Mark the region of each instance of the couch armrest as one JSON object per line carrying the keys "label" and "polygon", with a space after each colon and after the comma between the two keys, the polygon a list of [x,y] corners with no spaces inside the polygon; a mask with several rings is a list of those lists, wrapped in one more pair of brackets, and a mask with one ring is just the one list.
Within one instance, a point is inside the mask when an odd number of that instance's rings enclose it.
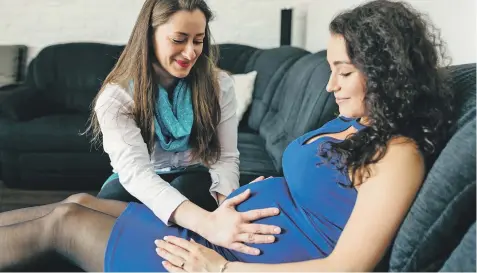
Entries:
{"label": "couch armrest", "polygon": [[46,102],[40,91],[26,85],[11,85],[0,88],[0,112],[3,116],[16,121],[26,121],[47,114],[51,109],[50,105]]}

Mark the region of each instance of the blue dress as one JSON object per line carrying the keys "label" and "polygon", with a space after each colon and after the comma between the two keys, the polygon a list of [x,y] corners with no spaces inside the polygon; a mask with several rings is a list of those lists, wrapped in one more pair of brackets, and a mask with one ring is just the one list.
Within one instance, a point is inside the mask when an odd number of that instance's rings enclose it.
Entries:
{"label": "blue dress", "polygon": [[110,236],[105,254],[104,271],[131,271],[142,272],[151,271],[162,272],[166,271],[161,264],[162,258],[156,254],[154,240],[162,238],[168,234],[188,239],[192,238],[197,242],[215,250],[230,261],[239,261],[251,263],[281,263],[301,261],[326,257],[332,252],[353,209],[358,194],[354,188],[342,186],[350,183],[348,176],[339,171],[331,164],[324,162],[320,155],[320,150],[329,148],[329,143],[341,141],[325,135],[310,144],[305,143],[315,136],[344,131],[352,126],[359,130],[365,128],[357,120],[342,117],[338,117],[316,130],[305,134],[289,144],[283,155],[283,167],[284,177],[272,178],[243,186],[232,193],[228,198],[235,196],[250,188],[252,193],[251,197],[236,207],[237,211],[243,212],[259,208],[276,207],[280,208],[280,215],[259,220],[255,222],[282,227],[282,233],[276,236],[275,243],[253,245],[261,250],[261,255],[255,256],[241,253],[213,245],[198,234],[177,226],[166,226],[144,205],[131,202],[117,220]]}

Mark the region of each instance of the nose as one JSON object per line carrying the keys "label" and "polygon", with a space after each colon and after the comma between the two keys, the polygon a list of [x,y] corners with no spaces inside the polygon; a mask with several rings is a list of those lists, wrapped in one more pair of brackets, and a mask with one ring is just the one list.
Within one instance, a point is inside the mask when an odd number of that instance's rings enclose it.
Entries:
{"label": "nose", "polygon": [[329,92],[336,92],[340,90],[340,87],[336,78],[333,74],[332,72],[329,79],[329,80],[326,86],[326,91]]}
{"label": "nose", "polygon": [[195,52],[193,43],[188,43],[185,48],[183,52],[184,57],[189,60],[191,60],[195,59],[197,55],[196,54]]}

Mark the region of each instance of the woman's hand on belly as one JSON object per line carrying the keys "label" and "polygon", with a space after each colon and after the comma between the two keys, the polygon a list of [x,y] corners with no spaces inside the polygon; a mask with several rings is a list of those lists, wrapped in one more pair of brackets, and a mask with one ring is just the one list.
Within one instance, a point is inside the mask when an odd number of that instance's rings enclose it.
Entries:
{"label": "woman's hand on belly", "polygon": [[168,236],[161,240],[156,240],[155,243],[157,247],[156,250],[157,254],[164,259],[163,266],[170,272],[223,272],[229,262],[221,256],[221,255],[212,249],[201,245],[192,240],[190,241],[177,237],[172,236]]}
{"label": "woman's hand on belly", "polygon": [[254,221],[279,214],[278,208],[268,208],[245,211],[246,212],[237,212],[235,207],[250,197],[250,190],[248,189],[240,194],[224,201],[221,206],[207,216],[204,220],[198,232],[201,235],[210,242],[216,245],[247,254],[254,255],[260,254],[259,249],[247,246],[245,243],[261,244],[262,243],[272,243],[276,240],[274,234],[279,234],[281,231],[279,227],[271,225],[257,224],[250,223]]}

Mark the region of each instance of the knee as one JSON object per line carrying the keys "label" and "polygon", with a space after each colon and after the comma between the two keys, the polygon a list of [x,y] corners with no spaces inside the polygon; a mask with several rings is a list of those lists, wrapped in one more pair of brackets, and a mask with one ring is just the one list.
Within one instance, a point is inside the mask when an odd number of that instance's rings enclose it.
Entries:
{"label": "knee", "polygon": [[70,217],[73,215],[78,214],[78,212],[84,207],[81,205],[76,203],[70,202],[68,203],[64,203],[60,204],[54,208],[51,214],[53,215],[55,219],[65,219]]}
{"label": "knee", "polygon": [[62,203],[55,207],[53,210],[45,219],[48,219],[48,223],[50,231],[51,231],[55,234],[62,230],[66,223],[71,222],[71,219],[76,217],[74,216],[79,214],[84,207],[78,204],[74,203]]}
{"label": "knee", "polygon": [[55,207],[52,212],[42,219],[46,224],[46,234],[45,238],[54,244],[62,240],[66,236],[68,236],[70,230],[76,230],[77,222],[75,219],[79,216],[84,209],[84,207],[78,204],[74,203],[62,203]]}
{"label": "knee", "polygon": [[87,206],[89,203],[90,205],[95,198],[95,197],[89,194],[85,193],[79,193],[70,196],[63,201],[62,203],[66,204],[71,203],[78,204],[83,206]]}

